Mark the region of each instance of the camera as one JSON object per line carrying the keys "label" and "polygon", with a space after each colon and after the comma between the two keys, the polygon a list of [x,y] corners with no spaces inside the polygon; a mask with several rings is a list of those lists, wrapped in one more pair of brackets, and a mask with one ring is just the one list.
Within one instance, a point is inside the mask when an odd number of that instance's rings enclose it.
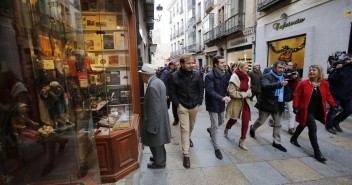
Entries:
{"label": "camera", "polygon": [[284,78],[287,80],[295,80],[291,78],[293,77],[291,76],[298,75],[298,72],[297,71],[287,70],[289,71],[285,71],[283,74]]}
{"label": "camera", "polygon": [[334,71],[336,67],[338,64],[342,64],[346,63],[346,62],[349,58],[346,53],[346,51],[340,52],[341,51],[336,51],[335,54],[329,55],[328,58],[328,63],[329,67],[327,69],[327,73],[329,74]]}

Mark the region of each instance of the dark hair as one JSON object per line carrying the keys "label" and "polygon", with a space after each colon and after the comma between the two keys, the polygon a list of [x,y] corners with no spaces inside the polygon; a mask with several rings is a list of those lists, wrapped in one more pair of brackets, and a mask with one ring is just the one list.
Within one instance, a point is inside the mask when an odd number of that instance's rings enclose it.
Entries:
{"label": "dark hair", "polygon": [[170,61],[168,65],[171,66],[169,65],[174,65],[174,62]]}
{"label": "dark hair", "polygon": [[278,64],[284,65],[284,62],[279,60],[276,60],[273,65],[272,68],[276,68]]}
{"label": "dark hair", "polygon": [[218,64],[220,59],[223,59],[223,57],[218,55],[214,57],[213,60],[213,67],[215,67],[215,64]]}

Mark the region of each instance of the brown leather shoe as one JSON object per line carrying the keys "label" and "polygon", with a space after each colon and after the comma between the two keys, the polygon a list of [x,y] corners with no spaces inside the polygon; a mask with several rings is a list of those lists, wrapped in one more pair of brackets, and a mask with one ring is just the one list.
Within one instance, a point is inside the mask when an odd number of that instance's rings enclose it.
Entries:
{"label": "brown leather shoe", "polygon": [[190,168],[190,158],[188,157],[184,157],[183,162],[183,166],[186,168]]}

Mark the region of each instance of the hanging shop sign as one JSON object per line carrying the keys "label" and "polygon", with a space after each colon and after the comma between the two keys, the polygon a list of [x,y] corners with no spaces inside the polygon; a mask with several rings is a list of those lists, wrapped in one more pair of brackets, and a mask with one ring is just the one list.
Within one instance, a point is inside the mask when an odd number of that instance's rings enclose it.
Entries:
{"label": "hanging shop sign", "polygon": [[273,24],[273,28],[278,31],[279,31],[279,29],[283,30],[284,29],[287,27],[288,27],[304,22],[305,18],[298,18],[298,19],[294,21],[284,22],[283,24],[279,23],[277,23]]}

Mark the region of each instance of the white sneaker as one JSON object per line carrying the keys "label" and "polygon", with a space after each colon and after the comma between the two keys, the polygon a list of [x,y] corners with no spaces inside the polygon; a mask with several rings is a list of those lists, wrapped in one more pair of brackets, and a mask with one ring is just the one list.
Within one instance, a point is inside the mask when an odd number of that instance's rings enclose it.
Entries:
{"label": "white sneaker", "polygon": [[244,143],[245,140],[240,139],[239,143],[239,147],[242,149],[247,151],[248,149],[248,148]]}

